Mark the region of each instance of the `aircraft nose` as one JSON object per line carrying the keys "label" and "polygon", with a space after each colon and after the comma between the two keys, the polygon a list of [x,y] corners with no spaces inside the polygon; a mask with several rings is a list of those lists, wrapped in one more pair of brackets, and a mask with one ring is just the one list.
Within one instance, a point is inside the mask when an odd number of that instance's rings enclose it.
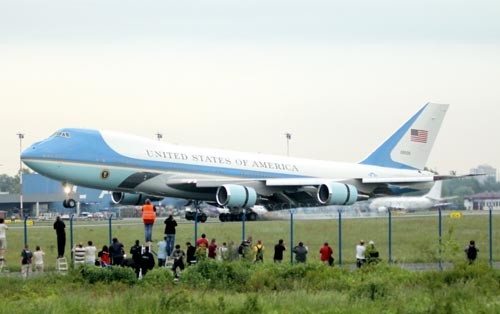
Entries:
{"label": "aircraft nose", "polygon": [[21,160],[23,160],[24,161],[26,159],[39,157],[38,148],[37,142],[26,149],[21,153]]}

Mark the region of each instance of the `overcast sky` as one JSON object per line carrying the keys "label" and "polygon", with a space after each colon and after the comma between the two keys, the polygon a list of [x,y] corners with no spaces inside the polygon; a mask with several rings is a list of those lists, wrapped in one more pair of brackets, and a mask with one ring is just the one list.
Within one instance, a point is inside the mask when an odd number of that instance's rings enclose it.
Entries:
{"label": "overcast sky", "polygon": [[453,170],[464,173],[484,162],[500,169],[500,1],[421,0],[417,1],[388,0],[302,1],[254,0],[250,1],[168,0],[134,1],[116,0],[48,1],[0,0],[0,144],[0,173],[15,174],[19,166],[19,142],[16,133],[25,132],[24,148],[63,127],[82,127],[117,130],[153,138],[158,131],[171,143],[286,155],[285,131],[294,134],[290,143],[291,156],[340,161],[360,161],[426,102],[450,103],[450,107],[427,165],[443,173]]}

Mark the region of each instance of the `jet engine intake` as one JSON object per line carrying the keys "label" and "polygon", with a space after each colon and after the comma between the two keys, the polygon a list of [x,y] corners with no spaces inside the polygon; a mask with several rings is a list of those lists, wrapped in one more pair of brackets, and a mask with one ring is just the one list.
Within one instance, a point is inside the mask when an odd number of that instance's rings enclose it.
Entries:
{"label": "jet engine intake", "polygon": [[153,196],[139,193],[139,194],[130,193],[118,192],[112,192],[111,197],[112,202],[117,205],[119,204],[122,205],[142,205],[145,203],[146,199],[150,199],[152,201],[157,201],[163,199]]}
{"label": "jet engine intake", "polygon": [[322,184],[318,187],[317,194],[317,198],[318,202],[322,205],[351,205],[355,203],[358,197],[358,192],[355,186],[336,182],[331,182]]}
{"label": "jet engine intake", "polygon": [[239,185],[226,184],[221,186],[217,189],[216,196],[216,201],[219,206],[225,206],[230,208],[234,207],[241,208],[249,208],[255,205],[257,200],[257,193],[253,188]]}

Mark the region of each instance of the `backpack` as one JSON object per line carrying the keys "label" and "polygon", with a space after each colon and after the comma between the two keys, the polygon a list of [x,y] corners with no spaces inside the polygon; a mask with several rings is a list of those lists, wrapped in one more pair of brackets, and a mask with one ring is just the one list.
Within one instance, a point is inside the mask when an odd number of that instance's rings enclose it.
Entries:
{"label": "backpack", "polygon": [[475,260],[477,256],[477,249],[473,246],[469,246],[469,248],[467,250],[467,258],[470,260]]}

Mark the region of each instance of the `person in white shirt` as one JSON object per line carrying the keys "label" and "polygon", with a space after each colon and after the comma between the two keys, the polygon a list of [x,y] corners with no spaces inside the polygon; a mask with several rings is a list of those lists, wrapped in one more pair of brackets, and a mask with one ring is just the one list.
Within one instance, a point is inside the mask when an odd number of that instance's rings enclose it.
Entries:
{"label": "person in white shirt", "polygon": [[6,234],[6,230],[8,230],[8,227],[5,223],[3,218],[0,218],[0,261],[4,261],[4,257],[5,251],[7,247]]}
{"label": "person in white shirt", "polygon": [[225,242],[223,242],[222,246],[218,247],[217,250],[217,255],[216,255],[218,260],[221,261],[225,261],[229,260],[228,255],[228,250],[227,243]]}
{"label": "person in white shirt", "polygon": [[96,259],[96,248],[91,240],[88,241],[88,246],[85,247],[85,263],[91,265],[95,265]]}
{"label": "person in white shirt", "polygon": [[356,264],[359,269],[365,262],[366,261],[365,252],[366,249],[364,245],[364,240],[360,240],[360,242],[356,247]]}
{"label": "person in white shirt", "polygon": [[43,272],[44,270],[44,260],[45,253],[41,250],[40,246],[36,246],[36,249],[34,253],[33,254],[33,261],[35,265],[35,272]]}

